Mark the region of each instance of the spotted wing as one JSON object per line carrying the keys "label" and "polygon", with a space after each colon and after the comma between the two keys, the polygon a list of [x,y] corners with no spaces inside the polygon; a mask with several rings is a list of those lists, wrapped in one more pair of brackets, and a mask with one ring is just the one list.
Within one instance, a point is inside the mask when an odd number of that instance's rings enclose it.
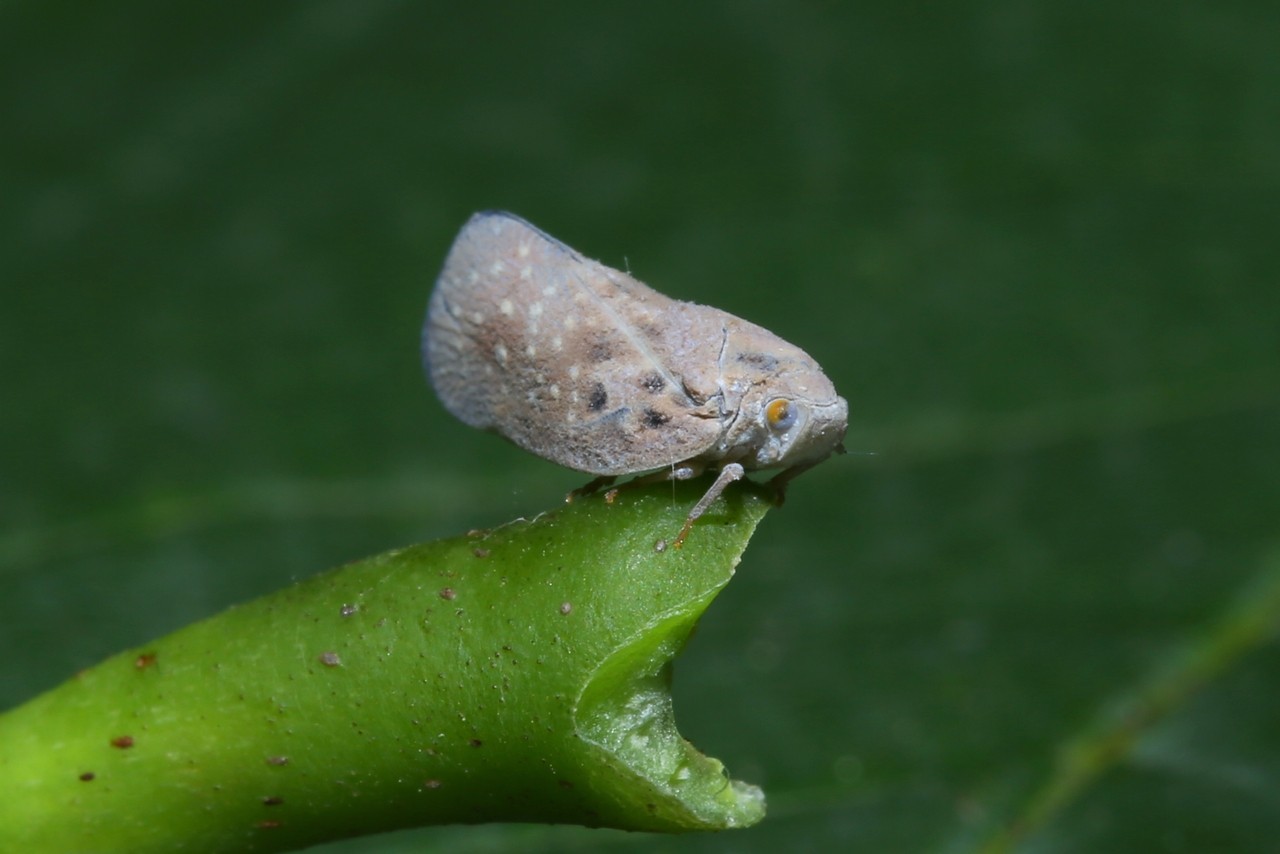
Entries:
{"label": "spotted wing", "polygon": [[423,335],[424,360],[432,383],[448,411],[469,425],[496,432],[535,454],[575,469],[596,474],[625,474],[663,467],[711,453],[724,431],[725,415],[717,379],[724,324],[717,310],[671,300],[627,275],[590,260],[510,213],[484,213],[473,216],[455,240],[432,295]]}

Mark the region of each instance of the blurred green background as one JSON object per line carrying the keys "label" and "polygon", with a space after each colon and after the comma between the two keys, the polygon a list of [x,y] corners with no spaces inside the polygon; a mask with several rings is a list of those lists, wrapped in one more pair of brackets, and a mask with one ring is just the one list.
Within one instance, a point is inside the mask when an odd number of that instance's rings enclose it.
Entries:
{"label": "blurred green background", "polygon": [[677,713],[687,737],[770,794],[770,818],[744,833],[675,838],[528,826],[429,829],[323,847],[323,852],[616,850],[623,851],[1273,851],[1280,836],[1280,513],[1280,6],[1270,2],[704,3],[423,4],[402,1],[83,4],[26,0],[0,8],[0,358],[0,708],[13,705],[112,653],[351,558],[552,508],[583,478],[463,426],[446,415],[422,380],[417,340],[428,291],[454,233],[473,210],[502,207],[674,296],[722,306],[808,349],[851,403],[850,451],[802,478],[765,525],[677,668]]}

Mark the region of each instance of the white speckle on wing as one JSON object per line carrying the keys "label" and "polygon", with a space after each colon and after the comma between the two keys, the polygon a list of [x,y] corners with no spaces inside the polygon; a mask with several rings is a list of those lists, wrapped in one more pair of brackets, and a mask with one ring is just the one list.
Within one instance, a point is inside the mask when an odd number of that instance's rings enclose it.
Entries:
{"label": "white speckle on wing", "polygon": [[471,314],[470,318],[473,323],[477,325],[480,325],[484,323],[484,317],[482,313],[476,311]]}
{"label": "white speckle on wing", "polygon": [[508,355],[507,347],[500,343],[495,345],[493,350],[493,354],[498,363],[504,367],[507,365]]}
{"label": "white speckle on wing", "polygon": [[544,296],[553,296],[557,293],[558,289],[556,285],[550,284],[543,288],[542,292]]}
{"label": "white speckle on wing", "polygon": [[548,387],[548,393],[550,397],[554,400],[558,400],[560,396],[560,388],[557,384],[553,384]]}
{"label": "white speckle on wing", "polygon": [[532,359],[536,356],[537,352],[536,346],[534,344],[530,344],[526,346],[525,351],[526,356]]}
{"label": "white speckle on wing", "polygon": [[527,258],[531,251],[530,243],[523,241],[519,243],[517,252],[519,258]]}
{"label": "white speckle on wing", "polygon": [[577,324],[576,318],[571,314],[565,316],[562,322],[564,329],[570,331],[576,328]]}
{"label": "white speckle on wing", "polygon": [[514,312],[514,306],[511,300],[503,298],[499,305],[500,312],[505,316],[512,316]]}
{"label": "white speckle on wing", "polygon": [[524,280],[528,280],[532,278],[532,274],[533,272],[532,267],[525,265],[527,266],[522,267],[519,274],[520,279]]}
{"label": "white speckle on wing", "polygon": [[558,352],[558,351],[562,350],[563,344],[561,336],[557,335],[552,337],[551,344],[554,350]]}
{"label": "white speckle on wing", "polygon": [[579,379],[580,373],[580,366],[575,364],[569,366],[568,373],[571,379],[575,380]]}
{"label": "white speckle on wing", "polygon": [[500,261],[495,261],[491,266],[490,271],[494,276],[500,275],[505,271],[505,265]]}
{"label": "white speckle on wing", "polygon": [[536,318],[542,315],[544,308],[542,302],[534,302],[529,307],[528,313],[530,318]]}

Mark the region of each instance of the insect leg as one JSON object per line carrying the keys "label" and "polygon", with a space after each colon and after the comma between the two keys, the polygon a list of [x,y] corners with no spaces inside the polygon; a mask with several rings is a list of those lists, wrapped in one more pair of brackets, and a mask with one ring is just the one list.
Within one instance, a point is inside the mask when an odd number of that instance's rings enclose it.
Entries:
{"label": "insect leg", "polygon": [[742,465],[736,462],[726,464],[721,468],[719,476],[690,512],[681,531],[673,543],[675,548],[680,548],[697,520],[723,492],[729,484],[740,479],[744,476],[744,469]]}
{"label": "insect leg", "polygon": [[610,485],[616,480],[616,476],[610,475],[603,475],[595,478],[583,486],[570,491],[565,498],[566,503],[572,503],[575,499],[593,494],[600,489]]}

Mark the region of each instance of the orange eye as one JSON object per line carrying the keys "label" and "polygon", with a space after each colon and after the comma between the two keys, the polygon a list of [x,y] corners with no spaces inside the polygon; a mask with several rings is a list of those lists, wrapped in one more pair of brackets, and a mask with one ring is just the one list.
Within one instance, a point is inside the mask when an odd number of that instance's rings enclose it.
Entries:
{"label": "orange eye", "polygon": [[771,429],[778,432],[784,432],[795,424],[797,413],[796,407],[788,400],[779,398],[773,400],[766,405],[765,412],[767,422]]}

